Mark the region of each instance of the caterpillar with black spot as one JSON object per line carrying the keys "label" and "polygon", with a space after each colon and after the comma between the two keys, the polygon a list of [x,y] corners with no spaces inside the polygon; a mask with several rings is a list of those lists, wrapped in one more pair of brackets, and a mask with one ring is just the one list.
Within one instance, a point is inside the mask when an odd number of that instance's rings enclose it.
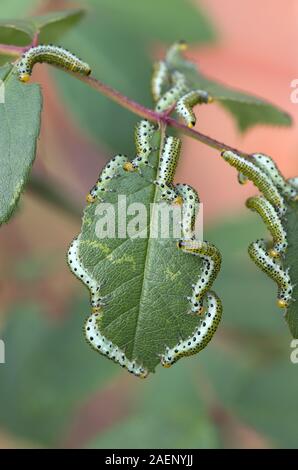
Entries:
{"label": "caterpillar with black spot", "polygon": [[193,107],[199,104],[203,104],[203,103],[207,104],[212,102],[212,97],[206,91],[200,90],[194,90],[189,92],[183,96],[177,101],[175,109],[178,114],[182,117],[188,127],[191,128],[195,126],[196,122],[196,116],[193,110]]}
{"label": "caterpillar with black spot", "polygon": [[267,254],[266,249],[266,245],[263,239],[255,241],[249,245],[248,252],[251,258],[260,269],[264,272],[272,279],[277,283],[278,289],[277,305],[281,308],[287,308],[290,304],[293,299],[292,296],[294,288],[289,273],[289,269],[285,270],[283,268],[278,262]]}
{"label": "caterpillar with black spot", "polygon": [[204,311],[203,304],[204,297],[212,286],[221,268],[221,255],[216,246],[206,241],[190,240],[185,239],[178,242],[178,248],[182,250],[183,252],[198,256],[202,259],[202,265],[200,274],[198,280],[192,287],[193,289],[192,296],[187,298],[191,304],[191,313],[200,315]]}
{"label": "caterpillar with black spot", "polygon": [[272,257],[277,257],[285,253],[288,245],[287,239],[287,235],[280,218],[277,212],[270,202],[263,196],[253,197],[249,198],[246,202],[246,206],[250,209],[257,212],[261,217],[266,226],[271,234],[273,239],[273,247],[269,251],[269,255]]}
{"label": "caterpillar with black spot", "polygon": [[107,192],[113,191],[108,188],[108,184],[110,180],[118,176],[121,169],[123,169],[125,165],[129,162],[131,164],[126,156],[121,154],[118,154],[111,159],[106,165],[102,171],[98,180],[95,184],[91,189],[89,193],[86,197],[86,201],[89,203],[94,203],[98,197],[99,193]]}
{"label": "caterpillar with black spot", "polygon": [[230,165],[234,167],[242,174],[255,184],[255,186],[262,192],[265,197],[277,210],[280,216],[283,216],[286,212],[286,206],[283,198],[276,186],[270,177],[260,168],[255,164],[253,160],[244,157],[234,152],[230,151],[223,151],[221,155]]}
{"label": "caterpillar with black spot", "polygon": [[156,102],[161,98],[163,91],[170,81],[170,76],[168,68],[165,61],[159,61],[154,64],[154,65],[152,77],[151,82],[151,89],[152,95],[154,102]]}
{"label": "caterpillar with black spot", "polygon": [[294,178],[289,178],[287,181],[290,185],[298,191],[298,177],[292,177]]}
{"label": "caterpillar with black spot", "polygon": [[135,158],[131,163],[133,168],[138,168],[142,165],[148,165],[149,163],[148,159],[152,151],[152,138],[154,134],[155,128],[148,120],[141,120],[136,124],[135,129],[135,140],[136,152],[137,156]]}
{"label": "caterpillar with black spot", "polygon": [[83,282],[88,288],[90,292],[91,302],[93,312],[99,311],[104,303],[103,298],[99,295],[100,288],[100,284],[89,274],[87,270],[83,267],[79,258],[80,235],[76,239],[74,239],[69,248],[67,256],[68,265],[75,276]]}
{"label": "caterpillar with black spot", "polygon": [[170,367],[182,357],[195,354],[205,348],[212,338],[218,327],[222,316],[222,304],[218,296],[214,292],[210,291],[207,296],[207,309],[198,327],[196,327],[191,336],[184,340],[180,340],[176,345],[171,348],[167,347],[165,352],[161,357],[161,364],[165,367]]}
{"label": "caterpillar with black spot", "polygon": [[194,231],[196,218],[200,202],[198,194],[196,190],[190,186],[186,184],[176,184],[175,188],[178,194],[182,197],[183,201],[182,210],[182,219],[181,223],[182,229],[182,235],[183,239],[194,239]]}
{"label": "caterpillar with black spot", "polygon": [[158,112],[164,112],[170,110],[176,103],[179,99],[189,91],[187,85],[185,76],[181,73],[175,70],[171,76],[173,84],[172,88],[165,92],[164,94],[157,102],[155,109]]}
{"label": "caterpillar with black spot", "polygon": [[20,81],[27,82],[30,78],[33,68],[36,63],[46,63],[54,65],[76,73],[80,73],[87,76],[91,74],[91,69],[89,65],[67,50],[61,47],[52,45],[40,45],[31,48],[24,53],[16,65],[18,77]]}
{"label": "caterpillar with black spot", "polygon": [[173,180],[179,159],[180,155],[181,144],[181,140],[177,137],[167,136],[165,139],[160,160],[158,169],[157,178],[154,182],[160,189],[161,193],[161,197],[169,202],[183,203],[182,198],[178,194],[173,184]]}
{"label": "caterpillar with black spot", "polygon": [[125,354],[119,347],[115,345],[103,335],[101,334],[100,329],[98,324],[101,320],[102,316],[102,313],[95,313],[88,317],[85,323],[84,329],[86,338],[89,343],[96,351],[112,360],[128,370],[131,373],[140,378],[146,378],[148,375],[148,371],[134,360],[130,361]]}
{"label": "caterpillar with black spot", "polygon": [[252,156],[253,160],[259,168],[261,168],[272,180],[283,196],[287,197],[287,198],[295,200],[297,197],[297,191],[283,176],[278,168],[276,164],[272,159],[272,158],[264,154],[258,153],[254,153]]}

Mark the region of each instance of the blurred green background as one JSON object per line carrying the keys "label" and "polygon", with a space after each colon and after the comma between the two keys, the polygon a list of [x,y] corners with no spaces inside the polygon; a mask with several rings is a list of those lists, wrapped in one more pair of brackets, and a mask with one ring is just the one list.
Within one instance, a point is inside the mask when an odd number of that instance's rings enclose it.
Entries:
{"label": "blurred green background", "polygon": [[[275,306],[275,287],[247,258],[247,245],[265,232],[254,216],[225,212],[209,218],[209,226],[205,237],[216,244],[223,253],[223,269],[215,287],[224,304],[224,317],[218,333],[208,348],[195,357],[180,361],[168,371],[158,368],[156,374],[143,382],[122,372],[119,367],[93,352],[85,343],[82,332],[83,321],[89,310],[87,292],[68,271],[64,260],[67,246],[80,227],[80,215],[85,195],[107,158],[114,152],[133,154],[132,128],[137,118],[61,72],[39,67],[34,79],[42,84],[44,95],[43,123],[37,159],[30,185],[13,220],[0,231],[1,253],[1,274],[0,336],[6,343],[6,364],[0,364],[0,447],[188,448],[212,448],[297,447],[297,411],[298,367],[290,362],[291,338],[281,313]],[[94,74],[134,99],[150,106],[150,78],[152,57],[158,55],[165,45],[182,38],[199,47],[212,47],[220,38],[208,1],[192,3],[185,0],[160,0],[155,10],[150,2],[138,2],[131,0],[83,0],[78,3],[59,1],[14,1],[2,0],[0,10],[1,18],[38,14],[68,7],[86,7],[88,14],[78,25],[59,38],[59,43],[74,51],[93,66]],[[210,198],[214,191],[210,175]]]}

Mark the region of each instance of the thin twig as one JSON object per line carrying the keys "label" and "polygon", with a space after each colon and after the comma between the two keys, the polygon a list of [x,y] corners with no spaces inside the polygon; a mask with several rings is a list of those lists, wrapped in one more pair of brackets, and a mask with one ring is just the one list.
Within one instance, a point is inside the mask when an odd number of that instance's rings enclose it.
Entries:
{"label": "thin twig", "polygon": [[244,152],[216,140],[200,132],[188,127],[174,119],[169,117],[167,113],[159,113],[143,106],[127,97],[118,91],[100,81],[94,77],[86,76],[70,72],[69,73],[73,76],[96,90],[125,108],[137,115],[148,120],[159,123],[163,122],[168,125],[179,130],[184,134],[197,140],[204,144],[205,144],[220,151],[225,150],[231,150],[241,155],[249,157],[249,155]]}

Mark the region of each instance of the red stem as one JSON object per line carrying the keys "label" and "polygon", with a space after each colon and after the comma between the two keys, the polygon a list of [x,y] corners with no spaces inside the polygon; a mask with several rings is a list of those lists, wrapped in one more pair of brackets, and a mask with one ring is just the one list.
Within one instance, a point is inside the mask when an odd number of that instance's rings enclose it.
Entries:
{"label": "red stem", "polygon": [[243,156],[249,157],[249,155],[230,146],[216,140],[195,130],[188,127],[174,119],[169,117],[168,113],[159,113],[143,106],[127,97],[116,90],[97,79],[89,76],[88,77],[70,72],[70,74],[119,104],[123,107],[142,117],[151,121],[159,123],[162,122],[170,126],[179,130],[184,134],[197,140],[219,151],[230,150],[235,152]]}

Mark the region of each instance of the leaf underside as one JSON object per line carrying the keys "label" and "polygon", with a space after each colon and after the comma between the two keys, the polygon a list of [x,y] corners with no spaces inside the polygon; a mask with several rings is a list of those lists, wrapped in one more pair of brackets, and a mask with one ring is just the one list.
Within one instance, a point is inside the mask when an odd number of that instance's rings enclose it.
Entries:
{"label": "leaf underside", "polygon": [[[180,339],[188,337],[199,323],[199,318],[188,314],[190,307],[186,296],[191,295],[192,289],[191,284],[195,282],[200,272],[201,261],[198,257],[182,253],[177,247],[175,238],[122,238],[113,238],[99,239],[94,232],[98,218],[95,214],[97,203],[90,205],[85,209],[81,232],[81,240],[79,252],[80,261],[95,280],[104,285],[100,291],[103,297],[107,296],[107,304],[103,309],[103,320],[101,324],[101,333],[124,351],[129,360],[135,359],[152,373],[160,360],[158,355],[164,353],[166,346],[173,347]],[[117,192],[105,192],[104,201],[114,204],[116,219],[118,218],[117,201],[119,194],[127,196],[127,205],[136,202],[145,204],[148,213],[150,204],[159,200],[159,190],[149,180],[155,178],[158,155],[155,151],[149,160],[155,167],[142,170],[143,174],[122,172],[120,177],[110,181],[110,188]],[[148,225],[153,222],[154,214],[149,222],[148,216]],[[159,133],[155,133],[155,139],[159,140]],[[123,219],[123,209],[119,215]],[[129,215],[126,220],[129,224]]]}
{"label": "leaf underside", "polygon": [[8,19],[0,21],[0,43],[5,44],[11,44],[23,46],[29,45],[36,34],[39,34],[39,42],[48,42],[56,39],[79,21],[84,14],[84,10],[78,9],[70,9],[68,10],[55,12],[40,16],[36,16],[25,19]]}
{"label": "leaf underside", "polygon": [[0,164],[1,168],[0,177],[1,198],[0,201],[0,224],[8,220],[15,208],[28,177],[35,157],[37,139],[40,131],[40,119],[42,104],[42,99],[39,85],[33,84],[22,84],[14,73],[12,65],[7,65],[0,68],[0,78],[3,82],[4,90],[4,103],[0,103]]}
{"label": "leaf underside", "polygon": [[288,247],[285,258],[284,265],[285,267],[290,269],[291,282],[295,285],[294,289],[293,298],[297,300],[293,302],[288,309],[285,317],[294,338],[298,338],[298,202],[293,202],[288,205],[285,224],[287,233],[288,243]]}

